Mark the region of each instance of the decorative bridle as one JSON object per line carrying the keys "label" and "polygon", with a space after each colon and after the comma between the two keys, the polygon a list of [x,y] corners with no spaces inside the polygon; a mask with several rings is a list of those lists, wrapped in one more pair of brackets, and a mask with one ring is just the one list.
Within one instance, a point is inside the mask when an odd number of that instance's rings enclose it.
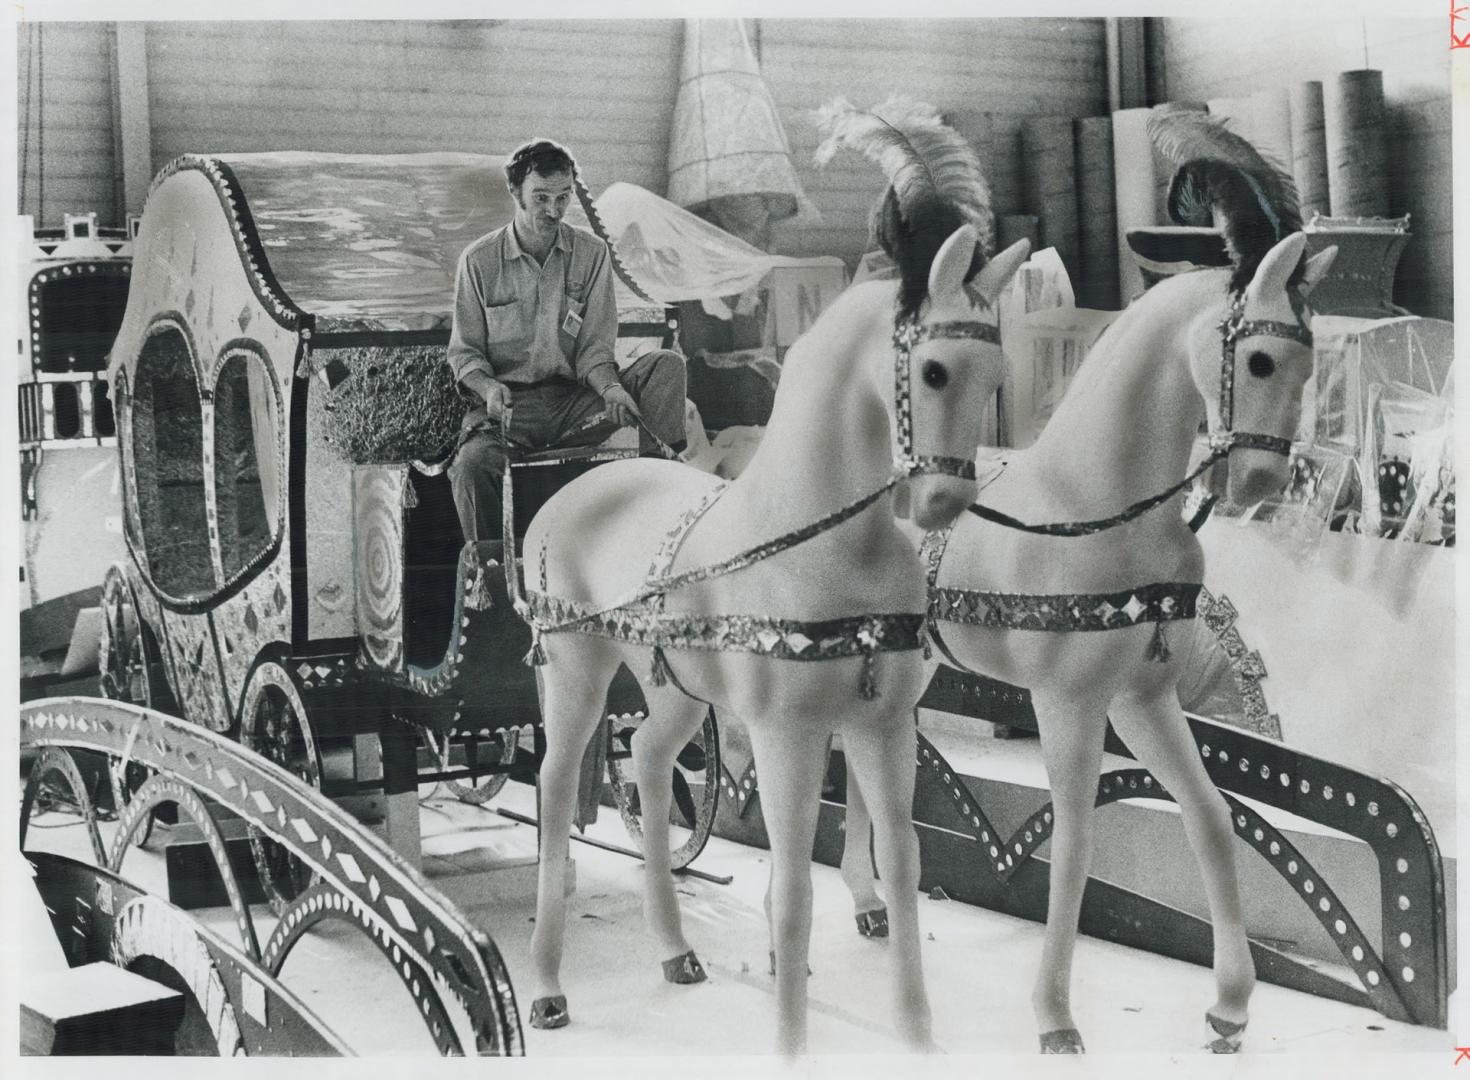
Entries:
{"label": "decorative bridle", "polygon": [[1291,440],[1283,437],[1233,430],[1236,351],[1238,340],[1254,336],[1264,336],[1296,341],[1310,348],[1313,344],[1313,336],[1309,328],[1300,321],[1291,323],[1267,319],[1246,320],[1245,315],[1245,299],[1242,293],[1236,295],[1225,319],[1221,322],[1222,354],[1219,407],[1220,429],[1210,435],[1211,450],[1227,452],[1237,447],[1260,449],[1284,456],[1290,455]]}
{"label": "decorative bridle", "polygon": [[991,523],[1028,533],[1070,537],[1091,535],[1122,525],[1167,502],[1236,448],[1260,449],[1287,457],[1291,451],[1291,440],[1287,437],[1233,430],[1236,356],[1237,343],[1246,337],[1264,336],[1296,341],[1310,348],[1313,344],[1313,334],[1304,322],[1291,323],[1267,319],[1245,319],[1245,294],[1237,293],[1226,316],[1219,325],[1222,351],[1219,396],[1220,426],[1208,434],[1210,453],[1179,482],[1156,494],[1139,501],[1108,517],[1078,522],[1063,522],[1033,525],[977,503],[969,507],[970,512]]}
{"label": "decorative bridle", "polygon": [[913,315],[896,325],[893,337],[895,356],[895,434],[897,449],[894,461],[894,475],[900,479],[927,474],[944,474],[972,480],[976,477],[975,459],[933,455],[915,455],[913,447],[911,380],[911,349],[926,340],[976,340],[1000,345],[1000,333],[997,325],[975,320],[944,321],[925,325]]}

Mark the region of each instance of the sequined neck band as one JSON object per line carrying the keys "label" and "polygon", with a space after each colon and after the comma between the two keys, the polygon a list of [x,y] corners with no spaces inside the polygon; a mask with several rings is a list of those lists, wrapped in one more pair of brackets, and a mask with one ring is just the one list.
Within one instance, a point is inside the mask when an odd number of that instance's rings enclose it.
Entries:
{"label": "sequined neck band", "polygon": [[927,533],[920,549],[929,580],[930,635],[951,663],[955,663],[936,623],[947,622],[1004,629],[1068,632],[1120,629],[1152,622],[1156,628],[1147,653],[1150,659],[1165,661],[1170,655],[1163,629],[1164,622],[1194,618],[1201,584],[1180,582],[1155,583],[1111,593],[1027,594],[1001,593],[938,586],[937,578],[950,530]]}

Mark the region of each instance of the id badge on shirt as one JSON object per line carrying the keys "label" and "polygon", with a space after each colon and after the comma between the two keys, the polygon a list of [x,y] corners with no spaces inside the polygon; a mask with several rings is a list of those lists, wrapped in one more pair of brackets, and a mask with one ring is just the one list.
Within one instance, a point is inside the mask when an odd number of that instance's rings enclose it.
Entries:
{"label": "id badge on shirt", "polygon": [[568,311],[561,328],[563,332],[574,338],[578,337],[583,321],[582,312],[585,308],[585,304],[574,301],[569,301]]}

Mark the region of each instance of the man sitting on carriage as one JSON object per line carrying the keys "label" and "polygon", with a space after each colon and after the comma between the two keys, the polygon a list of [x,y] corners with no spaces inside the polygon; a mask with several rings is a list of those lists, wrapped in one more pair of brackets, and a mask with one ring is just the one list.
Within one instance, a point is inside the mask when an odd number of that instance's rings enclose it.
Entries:
{"label": "man sitting on carriage", "polygon": [[[685,369],[682,356],[670,350],[651,351],[620,372],[614,353],[617,325],[610,250],[601,239],[562,220],[573,195],[575,163],[568,150],[548,140],[533,140],[514,150],[503,169],[516,206],[513,221],[469,245],[459,260],[448,364],[470,402],[449,471],[456,505],[466,541],[494,541],[501,534],[501,485],[509,447],[526,450],[597,445],[622,426],[638,424],[641,452],[654,453],[660,441],[676,453],[684,450]],[[510,413],[508,432],[502,426],[507,409]]]}

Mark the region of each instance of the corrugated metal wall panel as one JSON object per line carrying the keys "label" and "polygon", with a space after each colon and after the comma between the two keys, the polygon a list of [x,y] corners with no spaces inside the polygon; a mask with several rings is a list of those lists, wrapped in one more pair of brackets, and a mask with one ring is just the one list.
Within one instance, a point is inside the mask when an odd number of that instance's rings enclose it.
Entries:
{"label": "corrugated metal wall panel", "polygon": [[682,30],[678,21],[622,20],[578,22],[546,21],[509,23],[418,22],[154,23],[147,34],[155,168],[182,152],[293,150],[392,153],[435,149],[501,153],[538,134],[565,142],[573,149],[594,192],[619,178],[662,192]]}
{"label": "corrugated metal wall panel", "polygon": [[814,111],[833,97],[844,96],[857,106],[872,106],[896,90],[934,105],[976,146],[984,160],[997,214],[1021,212],[1019,129],[1025,117],[1102,115],[1106,112],[1106,69],[1102,19],[1019,19],[900,20],[759,20],[757,37],[762,71],[779,108],[804,187],[822,217],[822,222],[789,224],[776,229],[777,250],[793,255],[835,254],[852,263],[868,248],[868,213],[884,187],[877,167],[853,154],[843,154],[819,171],[811,162],[818,140]]}
{"label": "corrugated metal wall panel", "polygon": [[1292,20],[1202,19],[1160,19],[1160,45],[1154,52],[1157,83],[1168,100],[1197,100],[1247,94],[1263,88],[1284,86],[1299,80],[1320,80],[1329,87],[1340,71],[1366,68],[1382,69],[1391,130],[1389,142],[1391,214],[1410,213],[1413,236],[1398,267],[1395,300],[1417,314],[1453,319],[1450,79],[1447,25],[1443,19],[1366,19]]}
{"label": "corrugated metal wall panel", "polygon": [[33,215],[42,226],[61,226],[63,213],[97,211],[101,224],[118,224],[116,210],[110,54],[111,23],[21,23],[17,28],[17,166],[19,212]]}

